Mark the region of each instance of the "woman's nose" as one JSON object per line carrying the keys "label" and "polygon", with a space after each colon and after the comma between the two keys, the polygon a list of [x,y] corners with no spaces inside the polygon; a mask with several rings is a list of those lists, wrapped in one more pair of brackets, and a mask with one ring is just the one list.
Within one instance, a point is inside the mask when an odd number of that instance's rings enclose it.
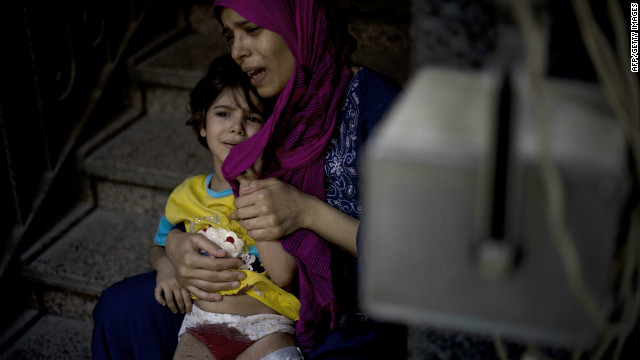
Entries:
{"label": "woman's nose", "polygon": [[246,43],[246,38],[241,35],[237,35],[232,43],[231,48],[231,55],[234,60],[238,61],[245,57],[249,57],[251,53],[249,48]]}

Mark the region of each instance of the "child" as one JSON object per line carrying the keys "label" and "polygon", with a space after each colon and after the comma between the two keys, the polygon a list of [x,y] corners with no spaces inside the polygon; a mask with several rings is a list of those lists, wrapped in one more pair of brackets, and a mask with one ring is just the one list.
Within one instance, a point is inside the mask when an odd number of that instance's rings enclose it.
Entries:
{"label": "child", "polygon": [[[223,249],[241,247],[233,256],[241,256],[245,264],[241,268],[247,275],[238,289],[219,292],[224,295],[221,301],[212,302],[195,299],[191,313],[186,315],[179,334],[179,343],[174,358],[201,357],[211,352],[218,360],[242,358],[277,358],[304,359],[295,345],[293,322],[298,320],[300,303],[296,297],[282,289],[288,287],[295,277],[297,269],[295,258],[284,250],[278,241],[254,242],[238,222],[229,218],[234,208],[234,197],[220,170],[223,162],[232,148],[258,132],[271,110],[265,100],[260,99],[248,78],[230,56],[223,56],[213,60],[204,78],[200,80],[190,94],[190,101],[192,116],[187,122],[195,131],[201,144],[212,152],[214,174],[191,177],[176,188],[170,196],[149,256],[149,263],[157,272],[155,296],[159,304],[175,309],[175,304],[167,304],[167,301],[183,301],[190,305],[189,293],[179,285],[173,265],[167,259],[163,248],[167,234],[175,226],[184,226],[187,231],[204,233],[208,238],[219,239]],[[261,171],[261,164],[257,163],[243,175],[249,178],[258,178]]]}

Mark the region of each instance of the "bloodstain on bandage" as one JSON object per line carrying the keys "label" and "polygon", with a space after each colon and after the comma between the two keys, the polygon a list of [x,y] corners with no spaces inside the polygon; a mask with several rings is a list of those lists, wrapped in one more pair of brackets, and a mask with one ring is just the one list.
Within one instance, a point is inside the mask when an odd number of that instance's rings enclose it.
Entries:
{"label": "bloodstain on bandage", "polygon": [[210,349],[217,360],[233,360],[249,346],[255,342],[242,332],[225,324],[204,324],[195,327],[187,328],[187,332],[195,337]]}

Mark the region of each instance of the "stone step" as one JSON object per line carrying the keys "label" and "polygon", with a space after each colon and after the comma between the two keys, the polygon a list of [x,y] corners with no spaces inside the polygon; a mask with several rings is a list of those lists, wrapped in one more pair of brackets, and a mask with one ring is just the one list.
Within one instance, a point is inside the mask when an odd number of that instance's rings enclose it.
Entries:
{"label": "stone step", "polygon": [[159,216],[163,211],[168,192],[187,177],[211,171],[211,158],[207,150],[198,143],[192,130],[184,125],[190,115],[188,111],[188,93],[202,75],[211,53],[216,51],[214,43],[205,39],[211,36],[190,32],[178,31],[164,37],[136,55],[130,63],[130,75],[140,82],[146,105],[146,114],[105,143],[88,151],[79,159],[86,173],[92,176],[99,206],[142,214]]}
{"label": "stone step", "polygon": [[221,34],[211,35],[186,31],[181,31],[167,38],[163,43],[163,47],[156,49],[157,45],[143,51],[132,60],[131,76],[138,81],[147,84],[160,85],[164,87],[173,87],[185,89],[191,89],[206,71],[206,67],[213,58],[229,51],[228,45]]}
{"label": "stone step", "polygon": [[199,144],[192,129],[184,125],[187,117],[176,118],[171,116],[147,115],[137,121],[107,143],[87,156],[83,163],[85,171],[96,179],[97,203],[101,206],[142,214],[157,215],[162,214],[169,191],[189,176],[212,172],[212,161],[210,152]]}
{"label": "stone step", "polygon": [[157,228],[158,217],[149,216],[102,208],[96,208],[72,228],[59,236],[58,240],[36,257],[23,259],[25,276],[33,283],[45,312],[69,318],[91,322],[91,312],[102,290],[125,277],[145,272],[150,270],[146,260],[147,252]]}
{"label": "stone step", "polygon": [[53,315],[48,315],[43,317],[22,336],[9,346],[7,350],[0,355],[0,360],[85,360],[91,358],[90,349],[92,326],[91,322],[69,319]]}

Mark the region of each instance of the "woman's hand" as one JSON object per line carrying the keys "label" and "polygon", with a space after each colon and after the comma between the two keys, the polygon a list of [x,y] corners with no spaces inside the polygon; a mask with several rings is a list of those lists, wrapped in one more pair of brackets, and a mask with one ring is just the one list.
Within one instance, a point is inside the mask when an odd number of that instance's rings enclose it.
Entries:
{"label": "woman's hand", "polygon": [[311,230],[321,237],[357,257],[356,237],[360,221],[343,213],[317,198],[302,192],[294,187],[275,178],[248,181],[239,177],[240,184],[239,191],[239,196],[235,201],[236,210],[232,214],[232,218],[240,221],[241,225],[248,231],[249,236],[258,241],[277,240],[301,228]]}
{"label": "woman's hand", "polygon": [[232,214],[232,219],[239,220],[243,228],[247,230],[250,237],[257,241],[276,240],[297,230],[306,227],[305,223],[307,211],[314,198],[300,191],[294,187],[275,178],[249,180],[239,177],[240,184],[239,191],[239,196],[235,201],[236,210]]}
{"label": "woman's hand", "polygon": [[[178,280],[183,287],[198,298],[207,301],[219,301],[223,297],[215,291],[229,290],[236,288],[240,285],[238,281],[243,279],[247,276],[241,271],[228,270],[237,268],[243,264],[242,259],[228,258],[226,252],[200,234],[185,233],[179,230],[172,230],[167,237],[165,247],[166,254],[173,265],[178,276]],[[203,250],[214,257],[202,256],[199,250]]]}

